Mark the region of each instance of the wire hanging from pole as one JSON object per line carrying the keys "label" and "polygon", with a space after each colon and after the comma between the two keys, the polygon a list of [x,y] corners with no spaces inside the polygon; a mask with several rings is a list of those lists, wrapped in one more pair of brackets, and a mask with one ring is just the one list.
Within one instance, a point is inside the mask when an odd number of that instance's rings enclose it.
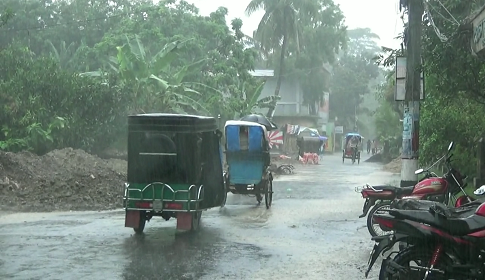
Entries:
{"label": "wire hanging from pole", "polygon": [[432,5],[431,5],[430,1],[427,1],[426,4],[430,6],[428,7],[432,7],[430,8],[439,15],[440,15],[442,19],[453,24],[453,25],[457,25],[458,24],[454,21],[446,17],[441,13],[440,12],[439,10]]}
{"label": "wire hanging from pole", "polygon": [[454,21],[456,24],[460,25],[460,22],[457,20],[456,19],[443,4],[440,0],[436,0],[444,9],[451,17]]}
{"label": "wire hanging from pole", "polygon": [[434,22],[433,17],[429,9],[429,6],[427,2],[425,2],[425,10],[430,23],[434,30],[437,36],[443,43],[448,41],[448,37],[441,33],[437,26],[436,26]]}

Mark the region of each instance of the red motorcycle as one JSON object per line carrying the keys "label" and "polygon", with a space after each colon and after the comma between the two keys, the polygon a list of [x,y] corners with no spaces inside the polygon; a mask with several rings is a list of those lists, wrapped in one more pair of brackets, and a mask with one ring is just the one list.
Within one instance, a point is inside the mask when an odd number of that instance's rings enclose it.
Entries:
{"label": "red motorcycle", "polygon": [[[361,188],[356,188],[356,192],[360,192],[365,201],[363,208],[363,214],[358,217],[363,219],[367,214],[367,226],[369,233],[373,236],[388,235],[390,232],[383,229],[382,226],[375,222],[373,218],[376,213],[388,211],[393,200],[398,199],[410,199],[427,200],[444,203],[453,205],[452,201],[455,201],[454,206],[458,207],[473,200],[465,192],[466,183],[462,183],[467,176],[462,175],[450,165],[453,154],[450,153],[454,146],[452,141],[449,146],[446,154],[425,170],[421,169],[414,171],[418,175],[424,173],[424,178],[419,181],[415,186],[406,187],[386,186],[373,186],[367,185]],[[439,177],[430,170],[444,159],[449,171],[443,177]],[[461,193],[464,196],[457,198]],[[460,178],[452,177],[456,175]],[[373,208],[369,211],[372,206]]]}
{"label": "red motorcycle", "polygon": [[[382,262],[379,279],[484,279],[485,269],[485,203],[481,203],[478,207],[473,202],[463,206],[461,210],[450,209],[445,205],[436,203],[427,210],[390,210],[388,214],[377,215],[373,217],[381,224],[387,228],[391,229],[396,233],[386,236],[372,237],[377,243],[374,247],[369,260],[366,277],[380,254],[392,249],[396,242],[405,242],[411,245],[392,258],[392,253]],[[466,209],[475,206],[468,214]]]}

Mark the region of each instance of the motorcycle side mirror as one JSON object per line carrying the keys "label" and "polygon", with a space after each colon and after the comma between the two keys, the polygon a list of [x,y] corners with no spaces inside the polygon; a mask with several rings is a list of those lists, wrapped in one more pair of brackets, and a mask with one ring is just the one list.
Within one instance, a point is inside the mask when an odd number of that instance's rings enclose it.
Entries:
{"label": "motorcycle side mirror", "polygon": [[417,175],[418,175],[424,172],[424,169],[420,168],[422,169],[419,169],[414,172],[416,176]]}
{"label": "motorcycle side mirror", "polygon": [[454,146],[454,142],[453,141],[449,144],[448,151],[448,152],[452,150]]}

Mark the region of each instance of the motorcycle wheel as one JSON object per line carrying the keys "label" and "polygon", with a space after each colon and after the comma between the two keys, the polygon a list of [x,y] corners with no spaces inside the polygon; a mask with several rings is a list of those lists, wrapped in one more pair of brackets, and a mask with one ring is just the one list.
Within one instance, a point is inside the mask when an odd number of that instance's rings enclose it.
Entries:
{"label": "motorcycle wheel", "polygon": [[[425,273],[433,256],[434,248],[430,246],[417,245],[408,248],[398,253],[393,260],[396,264],[405,268],[403,270],[393,271],[386,269],[380,274],[379,279],[382,280],[394,280],[398,279],[400,280],[407,279],[411,280],[418,279],[424,279]],[[452,260],[447,254],[442,254],[439,259],[437,264],[432,268],[444,271],[448,267],[454,265]],[[428,279],[448,279],[446,275],[438,272],[433,271],[429,274]]]}
{"label": "motorcycle wheel", "polygon": [[[378,204],[374,206],[373,207],[369,212],[367,218],[367,227],[369,232],[373,237],[376,236],[381,236],[390,234],[393,231],[387,231],[383,229],[377,224],[376,225],[373,221],[373,216],[377,211],[386,209],[390,209],[390,206],[391,202],[387,201]],[[374,227],[378,227],[382,232],[381,231],[380,235]]]}

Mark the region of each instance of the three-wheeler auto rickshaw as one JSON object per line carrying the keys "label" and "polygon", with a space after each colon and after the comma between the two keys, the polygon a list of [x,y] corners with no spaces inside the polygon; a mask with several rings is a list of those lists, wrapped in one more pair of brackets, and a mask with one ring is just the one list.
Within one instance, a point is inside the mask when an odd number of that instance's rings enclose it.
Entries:
{"label": "three-wheeler auto rickshaw", "polygon": [[220,206],[224,203],[227,196],[224,184],[221,149],[220,142],[222,134],[218,129],[216,118],[202,116],[169,114],[141,114],[128,116],[128,166],[127,181],[124,188],[125,227],[132,227],[136,233],[142,233],[145,227],[146,222],[155,216],[160,216],[166,220],[177,218],[177,229],[187,231],[193,231],[198,229],[203,210]]}
{"label": "three-wheeler auto rickshaw", "polygon": [[273,176],[269,169],[270,165],[269,140],[267,136],[267,130],[265,126],[254,122],[240,121],[227,121],[225,125],[226,151],[226,160],[228,168],[224,175],[225,176],[226,190],[234,194],[251,195],[255,195],[259,205],[264,197],[267,210],[271,207],[272,202],[273,190],[272,186]]}

